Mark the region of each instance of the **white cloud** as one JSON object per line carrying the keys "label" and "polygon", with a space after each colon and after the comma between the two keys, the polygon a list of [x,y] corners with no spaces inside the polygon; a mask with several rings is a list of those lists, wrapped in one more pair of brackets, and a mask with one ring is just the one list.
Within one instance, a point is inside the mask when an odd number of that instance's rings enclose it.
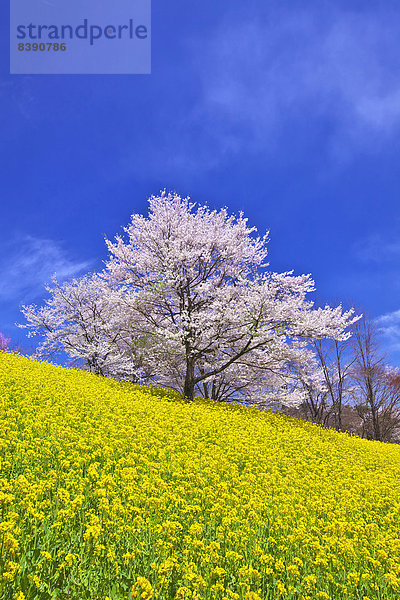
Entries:
{"label": "white cloud", "polygon": [[[254,157],[271,166],[285,167],[310,159],[315,165],[315,154],[319,154],[326,173],[317,172],[316,177],[330,175],[363,154],[374,155],[393,146],[400,131],[400,10],[381,3],[367,4],[357,11],[336,6],[332,2],[306,3],[301,7],[272,1],[256,12],[247,4],[227,6],[224,18],[200,31],[199,36],[181,40],[183,49],[182,61],[174,66],[172,74],[177,97],[177,107],[173,117],[161,102],[157,120],[157,143],[152,135],[142,141],[141,152],[126,149],[115,171],[120,177],[134,172],[137,177],[148,177],[149,163],[162,181],[171,180],[177,171],[181,181],[187,176],[190,181],[239,158]],[[161,99],[165,91],[165,80],[161,79],[159,92]],[[180,88],[188,91],[181,103]],[[164,77],[172,77],[168,70]]]}
{"label": "white cloud", "polygon": [[387,262],[400,259],[400,241],[392,240],[385,238],[379,234],[373,234],[356,242],[353,247],[354,255],[360,260],[364,262],[374,262],[376,263]]}
{"label": "white cloud", "polygon": [[214,140],[219,156],[209,156],[210,164],[230,153],[235,153],[244,149],[268,151],[272,156],[281,142],[282,132],[288,134],[291,127],[302,126],[301,135],[307,144],[307,128],[320,124],[326,127],[325,135],[328,154],[337,161],[346,160],[355,153],[368,151],[373,152],[397,134],[400,127],[400,27],[399,14],[391,15],[390,10],[383,13],[378,11],[353,13],[346,11],[331,10],[322,14],[312,3],[307,11],[277,9],[268,20],[244,18],[239,22],[228,21],[220,25],[208,40],[199,40],[191,46],[194,68],[199,70],[202,92],[191,116],[192,122],[202,122],[207,140]]}
{"label": "white cloud", "polygon": [[52,240],[39,238],[31,236],[23,236],[6,245],[2,245],[0,257],[0,269],[2,284],[0,291],[0,301],[28,302],[44,292],[44,285],[50,282],[53,273],[61,281],[79,274],[90,267],[91,262],[85,261],[75,261],[69,258],[59,243]]}
{"label": "white cloud", "polygon": [[400,310],[382,315],[375,319],[377,325],[382,334],[385,338],[388,346],[391,351],[400,351]]}

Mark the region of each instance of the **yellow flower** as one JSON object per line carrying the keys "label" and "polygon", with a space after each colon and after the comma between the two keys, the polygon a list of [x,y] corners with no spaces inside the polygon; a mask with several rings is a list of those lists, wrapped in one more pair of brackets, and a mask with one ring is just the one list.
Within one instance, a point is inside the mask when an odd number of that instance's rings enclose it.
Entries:
{"label": "yellow flower", "polygon": [[310,590],[314,588],[317,582],[317,578],[314,573],[304,577],[302,581],[302,585],[304,586],[306,590]]}
{"label": "yellow flower", "polygon": [[68,554],[65,555],[64,559],[66,563],[70,566],[72,566],[73,565],[75,560],[76,560],[76,556],[73,554],[68,553]]}
{"label": "yellow flower", "polygon": [[385,579],[391,588],[395,589],[399,589],[400,587],[400,580],[396,575],[396,574],[392,572],[389,572],[384,574]]}
{"label": "yellow flower", "polygon": [[21,569],[20,565],[19,564],[12,561],[8,561],[5,566],[6,567],[6,571],[2,573],[2,578],[6,581],[13,581],[15,577],[16,573],[18,573]]}
{"label": "yellow flower", "polygon": [[285,596],[287,595],[287,591],[285,586],[279,579],[276,583],[276,587],[278,594],[278,596]]}
{"label": "yellow flower", "polygon": [[220,567],[215,567],[211,572],[211,577],[214,579],[218,579],[224,577],[225,574],[227,573],[226,570]]}
{"label": "yellow flower", "polygon": [[199,399],[186,404],[173,392],[125,383],[0,352],[0,540],[3,564],[0,574],[0,593],[15,600],[26,600],[18,591],[21,546],[32,595],[54,576],[62,580],[60,595],[68,594],[68,570],[76,568],[82,581],[91,573],[93,598],[104,599],[104,582],[119,578],[122,568],[134,574],[139,565],[146,577],[138,578],[127,600],[172,600],[174,595],[192,600],[239,600],[265,598],[273,587],[275,598],[305,600],[349,599],[357,591],[364,600],[400,595],[399,482],[400,446],[363,440],[269,412]]}
{"label": "yellow flower", "polygon": [[100,535],[102,529],[100,525],[88,525],[86,529],[84,536],[85,541],[89,541],[93,539],[96,540]]}
{"label": "yellow flower", "polygon": [[290,564],[289,566],[288,564],[286,571],[289,577],[299,578],[300,576],[300,572],[298,566],[294,564]]}
{"label": "yellow flower", "polygon": [[261,576],[259,572],[255,569],[249,565],[247,565],[238,569],[237,573],[238,573],[239,580],[243,583],[259,583]]}
{"label": "yellow flower", "polygon": [[34,583],[37,588],[39,588],[42,582],[38,576],[36,575],[28,575],[28,578]]}
{"label": "yellow flower", "polygon": [[230,590],[226,590],[226,594],[227,595],[223,596],[222,600],[239,600],[240,596],[236,593]]}
{"label": "yellow flower", "polygon": [[191,535],[197,537],[201,535],[203,530],[203,527],[198,523],[193,523],[189,529],[190,536]]}
{"label": "yellow flower", "polygon": [[132,598],[140,598],[144,600],[149,600],[154,596],[154,591],[150,582],[146,578],[142,577],[138,577],[137,580],[132,589]]}
{"label": "yellow flower", "polygon": [[193,596],[192,594],[192,590],[184,586],[183,586],[178,589],[176,594],[174,600],[191,600]]}
{"label": "yellow flower", "polygon": [[284,571],[285,569],[285,565],[282,559],[279,559],[275,561],[274,568],[277,573],[280,573]]}
{"label": "yellow flower", "polygon": [[350,572],[347,576],[347,583],[352,586],[356,586],[359,584],[360,578],[360,573],[356,572]]}

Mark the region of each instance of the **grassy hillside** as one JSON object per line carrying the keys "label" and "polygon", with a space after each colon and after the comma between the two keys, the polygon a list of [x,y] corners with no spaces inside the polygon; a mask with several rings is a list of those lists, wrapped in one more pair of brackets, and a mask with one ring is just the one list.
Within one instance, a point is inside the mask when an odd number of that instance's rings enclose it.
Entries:
{"label": "grassy hillside", "polygon": [[242,600],[293,599],[391,599],[400,598],[400,447],[361,440],[288,418],[254,410],[197,401],[189,405],[170,395],[98,378],[90,374],[35,362],[12,354],[0,353],[0,599],[117,600],[125,598]]}

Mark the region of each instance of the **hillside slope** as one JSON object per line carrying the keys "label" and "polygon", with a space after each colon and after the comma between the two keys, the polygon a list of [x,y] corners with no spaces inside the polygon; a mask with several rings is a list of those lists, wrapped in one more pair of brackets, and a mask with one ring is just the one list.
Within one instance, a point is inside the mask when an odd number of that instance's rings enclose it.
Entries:
{"label": "hillside slope", "polygon": [[172,394],[156,394],[152,391],[0,352],[0,599],[117,600],[124,598],[250,600],[281,598],[300,599],[394,599],[400,597],[400,446],[365,441],[271,413],[208,402],[185,403]]}

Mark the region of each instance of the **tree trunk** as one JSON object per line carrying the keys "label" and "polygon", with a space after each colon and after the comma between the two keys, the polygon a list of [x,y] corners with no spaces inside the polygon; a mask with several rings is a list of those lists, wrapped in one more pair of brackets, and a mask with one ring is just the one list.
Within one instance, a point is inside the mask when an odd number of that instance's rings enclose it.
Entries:
{"label": "tree trunk", "polygon": [[186,364],[186,370],[184,386],[184,397],[189,400],[192,401],[194,397],[194,388],[195,384],[194,377],[194,364],[192,360],[187,359]]}
{"label": "tree trunk", "polygon": [[337,429],[338,431],[342,431],[343,428],[342,423],[342,402],[341,397],[338,401],[337,406],[337,420],[338,418],[337,425]]}
{"label": "tree trunk", "polygon": [[371,411],[373,427],[374,437],[375,440],[381,441],[381,433],[380,429],[379,416],[377,412],[376,408],[374,404],[372,404],[371,407]]}

